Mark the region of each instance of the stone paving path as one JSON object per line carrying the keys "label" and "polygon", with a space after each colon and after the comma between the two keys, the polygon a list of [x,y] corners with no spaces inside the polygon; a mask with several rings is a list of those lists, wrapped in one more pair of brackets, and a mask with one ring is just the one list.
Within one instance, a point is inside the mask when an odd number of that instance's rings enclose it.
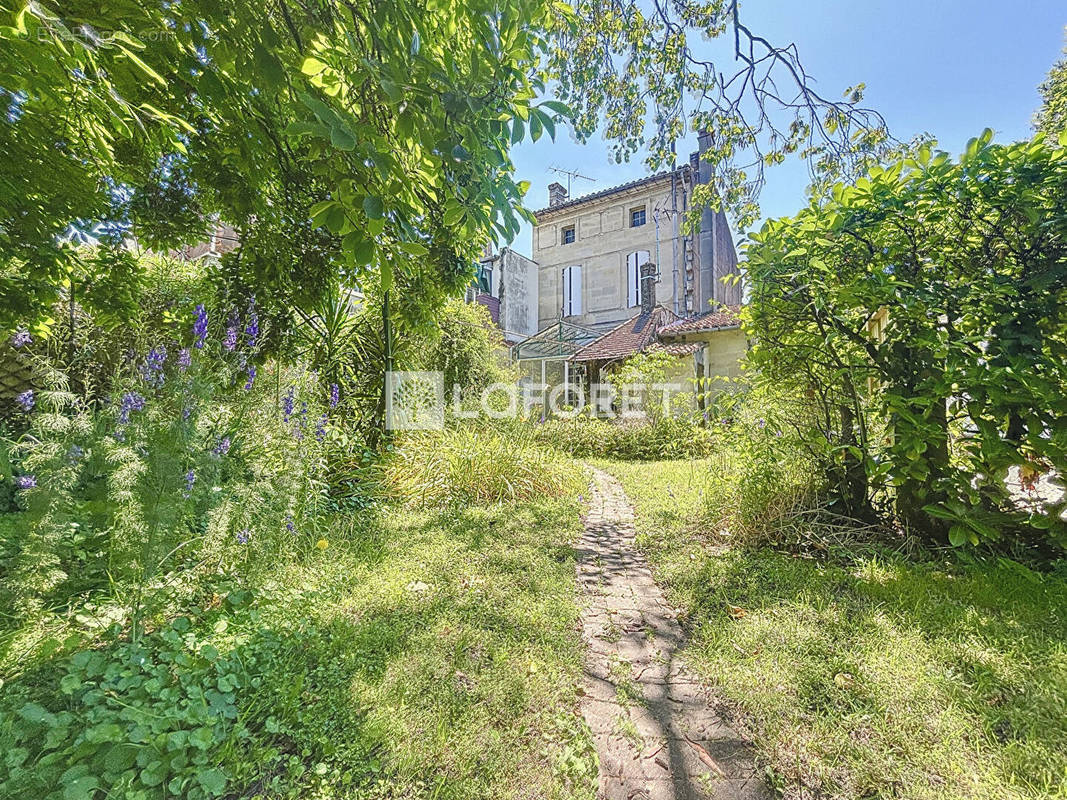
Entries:
{"label": "stone paving path", "polygon": [[586,600],[582,616],[583,637],[587,645],[582,712],[592,732],[600,759],[599,798],[610,800],[752,800],[772,797],[762,778],[756,775],[750,749],[744,740],[719,717],[707,690],[678,657],[685,636],[643,559],[633,547],[633,510],[618,480],[599,470],[593,470],[591,506],[579,547],[578,578]]}

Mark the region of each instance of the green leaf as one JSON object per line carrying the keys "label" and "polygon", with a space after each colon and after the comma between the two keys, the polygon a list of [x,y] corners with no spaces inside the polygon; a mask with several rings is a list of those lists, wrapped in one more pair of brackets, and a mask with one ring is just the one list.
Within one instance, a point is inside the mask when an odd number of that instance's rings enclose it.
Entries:
{"label": "green leaf", "polygon": [[20,717],[30,723],[39,724],[44,722],[48,718],[52,716],[42,705],[30,702],[21,707],[18,713]]}
{"label": "green leaf", "polygon": [[573,116],[573,112],[570,107],[560,101],[552,100],[543,101],[539,106],[539,108],[547,108],[561,115],[568,117]]}
{"label": "green leaf", "polygon": [[417,242],[406,241],[404,242],[400,242],[398,246],[404,252],[415,257],[423,257],[429,254],[429,251],[427,247],[421,243]]}
{"label": "green leaf", "polygon": [[111,747],[108,751],[103,761],[105,769],[109,772],[116,773],[120,773],[132,768],[135,765],[138,749],[132,745],[125,743],[119,743]]}
{"label": "green leaf", "polygon": [[316,226],[320,226],[324,224],[325,214],[334,207],[338,205],[336,200],[330,199],[316,203],[310,208],[309,213],[310,218]]}
{"label": "green leaf", "polygon": [[157,760],[152,762],[140,772],[139,776],[141,781],[145,786],[154,787],[162,783],[167,773],[166,767],[162,761]]}
{"label": "green leaf", "polygon": [[444,224],[450,227],[458,225],[464,217],[466,212],[464,208],[454,201],[450,201],[446,205],[443,215]]}
{"label": "green leaf", "polygon": [[381,198],[373,195],[369,195],[364,198],[363,206],[364,211],[369,218],[374,219],[380,219],[383,215],[383,203]]}
{"label": "green leaf", "polygon": [[393,283],[393,270],[392,265],[387,259],[383,259],[380,266],[380,276],[381,290],[384,292],[391,290]]}
{"label": "green leaf", "polygon": [[63,796],[64,800],[91,800],[99,786],[98,780],[95,776],[87,775],[75,779],[66,785],[63,792]]}
{"label": "green leaf", "polygon": [[257,44],[254,50],[254,56],[257,69],[270,87],[278,87],[285,82],[285,71],[280,62],[274,55],[261,45]]}
{"label": "green leaf", "polygon": [[222,795],[225,790],[227,778],[224,772],[216,767],[208,770],[198,773],[197,780],[207,793],[216,797]]}
{"label": "green leaf", "polygon": [[531,139],[535,142],[539,140],[543,132],[543,128],[540,115],[536,111],[530,115],[529,120]]}
{"label": "green leaf", "polygon": [[339,149],[345,151],[351,151],[355,149],[357,142],[356,138],[343,124],[339,124],[331,128],[330,140],[333,145]]}
{"label": "green leaf", "polygon": [[329,67],[326,63],[314,57],[306,57],[301,66],[301,72],[306,75],[311,76],[318,75]]}
{"label": "green leaf", "polygon": [[360,266],[367,266],[373,262],[376,246],[372,239],[362,238],[353,244],[352,255],[354,263]]}
{"label": "green leaf", "polygon": [[968,539],[968,531],[967,527],[961,524],[954,524],[949,531],[949,540],[952,546],[959,547],[966,543]]}

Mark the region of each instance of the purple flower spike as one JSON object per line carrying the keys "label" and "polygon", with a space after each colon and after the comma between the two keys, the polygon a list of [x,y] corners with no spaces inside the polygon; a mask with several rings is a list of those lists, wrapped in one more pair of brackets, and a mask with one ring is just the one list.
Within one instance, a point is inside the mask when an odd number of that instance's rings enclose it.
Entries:
{"label": "purple flower spike", "polygon": [[37,487],[36,477],[33,475],[24,475],[16,478],[15,483],[17,488],[21,490],[26,490]]}
{"label": "purple flower spike", "polygon": [[247,544],[250,538],[250,533],[251,533],[249,529],[243,529],[237,533],[236,536],[238,543],[243,544]]}
{"label": "purple flower spike", "polygon": [[283,400],[283,422],[288,423],[293,414],[295,397],[295,387],[290,386]]}
{"label": "purple flower spike", "polygon": [[232,442],[230,436],[226,436],[220,439],[213,449],[213,453],[219,457],[228,453],[231,447]]}
{"label": "purple flower spike", "polygon": [[291,514],[287,514],[286,517],[285,527],[287,531],[291,534],[296,534],[296,529],[293,517]]}
{"label": "purple flower spike", "polygon": [[330,396],[329,405],[331,409],[336,408],[339,403],[339,387],[337,383],[332,383],[330,386]]}
{"label": "purple flower spike", "polygon": [[167,357],[166,347],[160,346],[152,349],[146,357],[141,370],[142,377],[148,385],[159,387],[164,383],[165,379],[163,372],[164,367]]}
{"label": "purple flower spike", "polygon": [[194,347],[197,349],[202,349],[206,341],[208,334],[208,316],[205,308],[203,304],[197,304],[195,311],[196,316],[193,329],[194,339]]}
{"label": "purple flower spike", "polygon": [[235,350],[237,346],[238,332],[236,325],[230,325],[227,329],[223,345],[226,350],[231,352]]}
{"label": "purple flower spike", "polygon": [[128,424],[131,412],[143,410],[146,402],[144,397],[136,392],[126,392],[122,398],[119,413],[119,420],[121,424]]}
{"label": "purple flower spike", "polygon": [[196,478],[194,470],[190,469],[186,474],[185,478],[186,486],[183,492],[183,498],[190,498]]}
{"label": "purple flower spike", "polygon": [[248,374],[247,380],[244,386],[245,391],[251,390],[253,386],[257,371],[255,365],[250,365],[248,369],[247,376]]}
{"label": "purple flower spike", "polygon": [[33,342],[32,337],[28,331],[24,328],[19,328],[10,340],[13,347],[20,348]]}
{"label": "purple flower spike", "polygon": [[253,310],[254,302],[250,303],[249,316],[249,320],[245,328],[246,337],[249,348],[255,348],[257,344],[260,331],[258,314]]}
{"label": "purple flower spike", "polygon": [[188,348],[183,348],[179,351],[178,360],[178,367],[181,372],[185,372],[191,365],[191,350]]}
{"label": "purple flower spike", "polygon": [[326,434],[326,427],[328,419],[327,415],[323,414],[316,425],[315,434],[316,440],[320,442],[324,441]]}
{"label": "purple flower spike", "polygon": [[34,408],[35,404],[34,394],[33,390],[28,390],[16,396],[16,402],[21,406],[24,411],[29,412]]}

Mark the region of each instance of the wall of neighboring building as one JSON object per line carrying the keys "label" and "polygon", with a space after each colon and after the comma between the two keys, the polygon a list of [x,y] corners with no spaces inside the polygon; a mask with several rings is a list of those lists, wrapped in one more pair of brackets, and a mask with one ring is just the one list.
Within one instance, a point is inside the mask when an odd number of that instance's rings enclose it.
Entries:
{"label": "wall of neighboring building", "polygon": [[494,320],[503,331],[508,342],[514,343],[537,332],[537,296],[538,264],[506,247],[498,253],[485,255],[479,262],[482,269],[491,272],[491,286],[489,292],[480,291],[475,287],[468,291],[468,301],[477,301],[489,307]]}
{"label": "wall of neighboring building", "polygon": [[501,327],[506,331],[523,337],[532,335],[538,331],[537,302],[538,280],[538,266],[536,262],[508,248],[504,248],[499,256],[502,269],[500,296],[501,296]]}
{"label": "wall of neighboring building", "polygon": [[[604,331],[636,315],[640,308],[629,305],[627,255],[644,250],[660,269],[656,291],[657,301],[670,308],[674,300],[674,276],[671,263],[673,226],[669,213],[672,207],[671,178],[665,174],[660,179],[634,187],[624,187],[603,197],[539,212],[538,223],[533,229],[532,255],[538,266],[538,330],[557,322],[563,303],[563,269],[573,265],[581,266],[582,314],[565,317],[570,321]],[[684,209],[685,181],[679,176],[676,189],[678,210]],[[631,211],[641,208],[646,212],[644,225],[631,227]],[[574,241],[564,245],[562,232],[572,225],[574,229]],[[682,244],[680,238],[677,245],[679,267],[678,282],[682,281]],[[656,210],[660,211],[659,258],[657,263]]]}
{"label": "wall of neighboring building", "polygon": [[[699,233],[694,238],[694,258],[689,262],[690,274],[688,302],[692,312],[697,314],[705,312],[717,304],[736,305],[742,303],[742,287],[740,283],[723,283],[722,278],[738,271],[737,253],[729,223],[724,212],[707,209],[702,212]],[[713,145],[711,134],[705,131],[698,136],[699,150],[690,156],[690,165],[696,184],[706,184],[714,181],[712,164],[699,156]]]}

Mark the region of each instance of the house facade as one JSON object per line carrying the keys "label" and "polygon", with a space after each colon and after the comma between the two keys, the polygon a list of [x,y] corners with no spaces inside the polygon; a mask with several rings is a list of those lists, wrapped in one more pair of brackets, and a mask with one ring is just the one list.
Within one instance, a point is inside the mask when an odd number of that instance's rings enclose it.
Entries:
{"label": "house facade", "polygon": [[[656,263],[656,291],[659,302],[680,317],[702,313],[720,305],[738,305],[741,301],[740,283],[725,284],[721,278],[737,273],[737,254],[724,213],[705,211],[699,233],[690,236],[681,232],[694,186],[711,179],[709,164],[701,163],[699,151],[691,156],[689,164],[578,198],[569,197],[566,189],[556,182],[549,186],[549,205],[535,212],[536,224],[533,229],[532,256],[538,267],[538,330],[562,320],[606,332],[640,312],[640,267],[646,263]],[[701,138],[702,148],[708,144],[705,136]]]}

